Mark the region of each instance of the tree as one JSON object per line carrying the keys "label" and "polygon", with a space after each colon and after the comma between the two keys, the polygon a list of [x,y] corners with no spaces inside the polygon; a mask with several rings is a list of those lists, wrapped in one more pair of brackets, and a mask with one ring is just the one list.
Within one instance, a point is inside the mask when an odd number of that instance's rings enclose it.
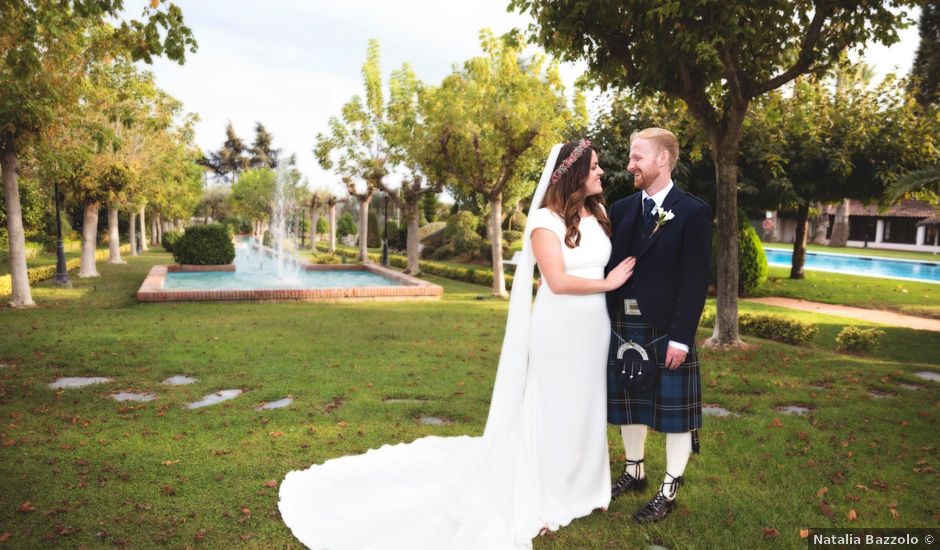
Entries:
{"label": "tree", "polygon": [[872,39],[889,45],[897,41],[897,27],[908,22],[907,13],[891,11],[896,6],[905,7],[919,4],[914,0],[900,0],[889,5],[880,0],[835,3],[824,0],[772,0],[760,3],[738,1],[708,0],[693,3],[673,0],[651,4],[637,0],[604,3],[575,0],[510,0],[510,8],[529,14],[537,21],[530,29],[531,39],[567,61],[586,60],[593,80],[602,86],[629,89],[642,96],[660,93],[682,100],[708,139],[716,170],[716,204],[719,240],[717,318],[711,344],[726,345],[739,343],[737,320],[738,256],[737,227],[737,164],[743,126],[750,102],[806,73],[823,74],[847,49],[861,47]]}
{"label": "tree", "polygon": [[243,173],[232,186],[231,197],[236,211],[239,215],[252,220],[253,236],[258,239],[263,239],[265,221],[269,219],[271,204],[275,197],[277,182],[277,174],[269,168],[252,168]]}
{"label": "tree", "polygon": [[255,127],[255,138],[250,150],[250,158],[248,162],[249,166],[253,168],[265,167],[275,169],[278,167],[278,161],[281,150],[273,147],[273,137],[259,121]]}
{"label": "tree", "polygon": [[428,143],[435,146],[424,163],[431,174],[440,174],[448,188],[457,193],[474,194],[484,199],[489,207],[489,226],[493,271],[492,295],[506,296],[502,251],[502,207],[532,192],[534,183],[528,176],[539,171],[552,144],[562,141],[561,133],[574,117],[568,109],[556,65],[548,65],[544,56],[539,54],[523,59],[523,44],[520,36],[513,32],[497,39],[488,31],[481,31],[481,45],[486,55],[469,60],[444,79],[440,86],[429,88],[422,94],[422,109],[426,118]]}
{"label": "tree", "polygon": [[226,138],[219,150],[210,153],[208,157],[201,159],[199,162],[214,172],[217,178],[232,184],[238,179],[239,174],[251,167],[251,159],[248,155],[249,149],[237,135],[230,120],[225,128]]}
{"label": "tree", "polygon": [[[12,288],[11,306],[34,306],[28,284],[25,257],[25,243],[17,180],[20,152],[26,149],[42,129],[54,122],[54,115],[63,106],[75,105],[86,65],[95,58],[127,55],[136,60],[152,61],[153,56],[162,56],[183,63],[186,50],[195,51],[196,43],[177,6],[158,0],[150,3],[140,20],[123,21],[121,0],[38,0],[31,2],[4,2],[0,21],[0,144],[0,162],[8,227]],[[108,32],[97,32],[109,25],[109,21],[118,21],[117,26],[108,28]]]}
{"label": "tree", "polygon": [[407,262],[405,273],[416,275],[420,273],[419,238],[420,203],[424,197],[435,197],[442,191],[445,179],[438,165],[433,160],[436,155],[433,137],[429,135],[429,126],[421,109],[420,97],[422,86],[407,63],[401,69],[392,73],[390,80],[390,96],[387,111],[387,123],[382,130],[389,145],[390,158],[393,163],[404,166],[410,175],[402,178],[397,193],[380,180],[378,185],[404,213],[407,227],[406,234],[406,247]]}
{"label": "tree", "polygon": [[[385,113],[382,89],[378,40],[369,40],[366,62],[362,66],[363,83],[365,90],[365,104],[360,96],[356,95],[342,107],[341,118],[331,117],[329,121],[329,134],[318,133],[314,153],[321,167],[327,170],[335,170],[340,175],[349,194],[359,202],[360,220],[359,259],[363,262],[368,261],[367,247],[368,215],[369,204],[382,179],[389,173],[387,145],[382,134],[382,128],[385,123]],[[357,183],[361,181],[366,184],[363,190]]]}
{"label": "tree", "polygon": [[919,25],[919,32],[920,40],[911,71],[909,89],[914,92],[918,102],[923,106],[937,103],[940,99],[940,6],[935,2],[923,2]]}

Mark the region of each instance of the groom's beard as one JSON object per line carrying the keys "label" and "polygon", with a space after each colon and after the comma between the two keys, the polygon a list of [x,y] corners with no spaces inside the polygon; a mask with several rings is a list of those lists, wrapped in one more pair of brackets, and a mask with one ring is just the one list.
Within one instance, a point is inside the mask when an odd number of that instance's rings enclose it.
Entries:
{"label": "groom's beard", "polygon": [[645,190],[649,188],[652,183],[659,177],[659,171],[654,168],[653,171],[643,171],[634,174],[634,185],[636,189]]}

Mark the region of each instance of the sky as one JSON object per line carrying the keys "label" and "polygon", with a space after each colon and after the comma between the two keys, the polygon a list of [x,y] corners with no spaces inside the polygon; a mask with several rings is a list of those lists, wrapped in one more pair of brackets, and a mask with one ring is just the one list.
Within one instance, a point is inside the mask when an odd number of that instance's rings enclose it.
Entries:
{"label": "sky", "polygon": [[[407,61],[423,83],[436,84],[466,59],[480,55],[479,31],[489,27],[497,36],[515,27],[524,29],[532,20],[527,16],[506,12],[507,0],[397,0],[388,3],[371,0],[324,1],[320,0],[227,0],[173,0],[182,10],[186,24],[191,28],[200,47],[182,66],[162,59],[141,67],[154,73],[157,86],[183,102],[186,111],[199,114],[195,141],[206,152],[218,149],[224,140],[226,123],[231,120],[237,133],[249,145],[253,139],[255,123],[260,121],[274,136],[274,143],[285,157],[296,152],[299,170],[308,178],[310,188],[328,188],[337,193],[342,191],[338,176],[320,168],[312,153],[317,133],[326,132],[328,122],[354,94],[363,94],[361,71],[369,39],[376,38],[380,42],[383,79]],[[901,42],[890,48],[870,46],[864,58],[880,75],[893,70],[904,75],[909,70],[918,42],[916,25],[901,32]],[[560,72],[570,91],[575,79],[585,70],[585,64],[563,64]],[[128,14],[135,15],[135,2],[128,2]]]}

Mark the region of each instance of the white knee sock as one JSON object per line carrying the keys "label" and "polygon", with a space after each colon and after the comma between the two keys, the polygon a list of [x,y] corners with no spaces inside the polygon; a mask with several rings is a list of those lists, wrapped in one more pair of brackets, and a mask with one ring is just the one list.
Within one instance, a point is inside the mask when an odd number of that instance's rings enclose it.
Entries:
{"label": "white knee sock", "polygon": [[666,460],[667,458],[666,474],[663,484],[660,489],[666,497],[671,500],[675,498],[678,487],[678,483],[672,483],[674,479],[683,475],[692,450],[692,436],[691,432],[686,432],[682,433],[666,433]]}
{"label": "white knee sock", "polygon": [[[648,430],[646,425],[639,424],[637,425],[621,425],[621,432],[624,442],[625,453],[626,459],[635,461],[643,459],[645,454],[645,441],[647,436]],[[638,479],[645,479],[645,473],[644,464],[641,463],[627,471]]]}

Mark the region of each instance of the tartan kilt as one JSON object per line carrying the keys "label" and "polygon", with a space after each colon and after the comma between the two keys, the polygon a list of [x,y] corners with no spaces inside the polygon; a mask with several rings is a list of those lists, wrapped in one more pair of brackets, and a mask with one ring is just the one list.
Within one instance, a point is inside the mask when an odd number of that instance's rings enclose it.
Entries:
{"label": "tartan kilt", "polygon": [[[609,350],[607,371],[608,405],[608,422],[615,425],[644,424],[659,432],[670,433],[680,433],[698,430],[702,424],[702,409],[701,380],[696,348],[693,342],[685,361],[676,370],[665,369],[665,355],[669,339],[667,334],[644,322],[642,315],[625,315],[621,304],[612,320],[611,328],[618,337],[612,334]],[[620,383],[620,371],[615,362],[617,352],[622,343],[620,339],[637,343],[645,348],[650,358],[658,367],[658,378],[654,388],[642,394],[628,392]]]}

